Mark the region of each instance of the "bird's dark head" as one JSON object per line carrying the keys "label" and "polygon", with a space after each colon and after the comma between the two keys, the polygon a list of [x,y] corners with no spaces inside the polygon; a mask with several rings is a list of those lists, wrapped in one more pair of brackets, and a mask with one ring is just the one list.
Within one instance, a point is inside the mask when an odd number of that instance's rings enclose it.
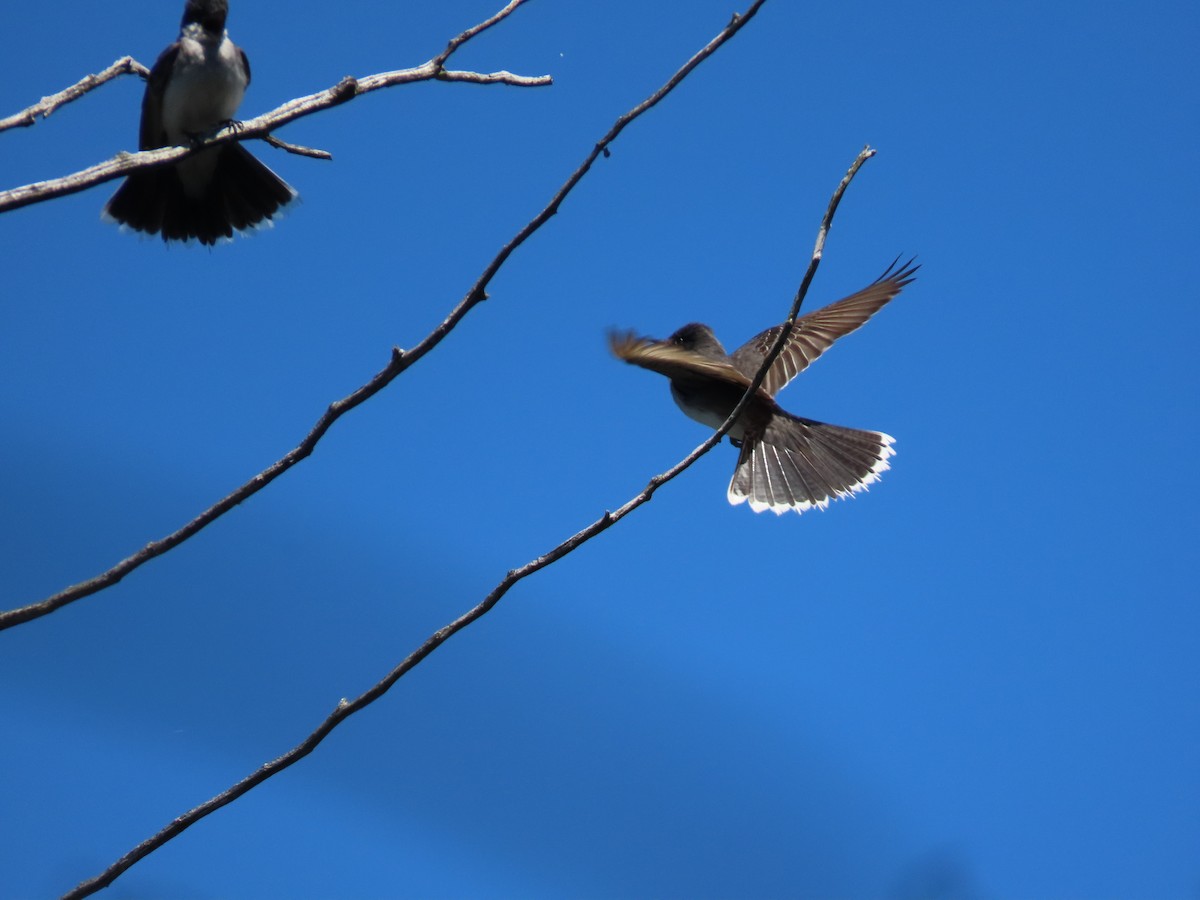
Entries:
{"label": "bird's dark head", "polygon": [[218,35],[224,32],[228,9],[228,0],[187,0],[182,20],[181,27],[185,27],[191,24],[198,24],[207,32]]}
{"label": "bird's dark head", "polygon": [[678,347],[710,357],[723,359],[726,355],[725,350],[710,328],[706,325],[698,323],[691,323],[679,329],[662,343]]}

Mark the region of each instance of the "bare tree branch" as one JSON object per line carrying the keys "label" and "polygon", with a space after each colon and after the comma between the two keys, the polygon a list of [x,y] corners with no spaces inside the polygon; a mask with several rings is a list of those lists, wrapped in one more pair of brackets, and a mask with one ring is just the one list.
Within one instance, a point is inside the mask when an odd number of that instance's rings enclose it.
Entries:
{"label": "bare tree branch", "polygon": [[465,31],[451,40],[443,52],[430,61],[441,68],[453,53],[462,45],[479,34],[495,25],[521,5],[526,0],[511,0],[506,6],[488,19]]}
{"label": "bare tree branch", "polygon": [[148,77],[149,70],[131,57],[127,56],[116,61],[103,71],[88,75],[73,85],[55,94],[43,98],[37,103],[18,113],[0,120],[0,132],[16,127],[29,127],[35,124],[39,117],[46,118],[61,106],[73,101],[110,80],[125,74],[138,74],[144,78]]}
{"label": "bare tree branch", "polygon": [[[258,117],[221,130],[193,146],[162,148],[134,153],[122,152],[110,159],[70,175],[0,191],[0,213],[82,191],[141,169],[168,164],[208,146],[232,140],[266,139],[272,130],[298,119],[349,101],[360,95],[403,84],[431,80],[480,84],[504,84],[522,87],[548,86],[553,83],[550,76],[520,76],[504,71],[485,73],[445,69],[445,64],[452,53],[473,37],[505,18],[527,0],[513,0],[487,20],[456,36],[442,53],[420,66],[356,78],[348,76],[326,90],[290,101]],[[145,74],[145,68],[130,60],[140,73]],[[95,86],[90,85],[78,91],[76,97]],[[27,114],[27,110],[11,118],[20,119]],[[105,75],[122,61],[115,65],[94,79]],[[63,93],[77,89],[77,84]]]}
{"label": "bare tree branch", "polygon": [[[345,414],[377,393],[441,342],[476,305],[487,298],[486,287],[512,253],[555,214],[563,201],[625,127],[664,98],[697,66],[737,32],[757,11],[766,0],[756,0],[743,15],[735,15],[727,27],[689,60],[661,87],[641,103],[620,117],[555,194],[547,205],[504,246],[465,295],[438,326],[411,350],[393,349],[390,362],[356,391],[332,403],[297,447],[174,532],[150,543],[97,576],[69,587],[38,602],[0,613],[0,631],[45,615],[75,601],[115,584],[140,566],[177,546],[233,508],[248,499],[312,453],[317,444],[333,424]],[[449,52],[456,48],[452,41]]]}
{"label": "bare tree branch", "polygon": [[[788,315],[775,342],[768,353],[746,392],[711,440],[713,446],[727,433],[760,386],[788,340],[802,304],[822,258],[825,242],[837,209],[847,188],[863,164],[877,153],[867,145],[859,154],[834,192],[821,223],[811,259],[794,299]],[[712,447],[702,445],[683,462],[688,466]]]}
{"label": "bare tree branch", "polygon": [[[722,427],[672,468],[652,478],[642,492],[614,511],[608,512],[546,553],[509,572],[482,601],[455,620],[435,632],[381,680],[353,700],[342,699],[333,711],[301,743],[222,792],[177,818],[155,835],[135,847],[98,876],[82,883],[64,896],[64,900],[85,897],[108,885],[131,866],[203,818],[237,799],[255,787],[309,755],[342,722],[379,699],[398,681],[453,636],[489,612],[515,584],[564,557],[650,500],[657,489],[680,474],[716,445],[735,420],[741,408],[754,394],[773,361],[769,355],[742,400]],[[788,322],[794,322],[820,260],[826,236],[843,193],[861,165],[876,152],[867,147],[859,156],[835,191],[824,216],[812,258],[791,307]],[[761,0],[743,18],[743,22],[761,4]],[[783,341],[775,346],[776,355]]]}

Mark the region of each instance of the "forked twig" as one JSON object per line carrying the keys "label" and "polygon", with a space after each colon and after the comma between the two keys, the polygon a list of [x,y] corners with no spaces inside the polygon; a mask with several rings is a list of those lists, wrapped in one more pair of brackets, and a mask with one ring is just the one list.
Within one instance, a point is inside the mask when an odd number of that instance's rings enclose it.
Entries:
{"label": "forked twig", "polygon": [[332,160],[332,153],[320,149],[307,147],[284,141],[268,133],[263,139],[267,144],[287,152],[312,158],[326,160]]}

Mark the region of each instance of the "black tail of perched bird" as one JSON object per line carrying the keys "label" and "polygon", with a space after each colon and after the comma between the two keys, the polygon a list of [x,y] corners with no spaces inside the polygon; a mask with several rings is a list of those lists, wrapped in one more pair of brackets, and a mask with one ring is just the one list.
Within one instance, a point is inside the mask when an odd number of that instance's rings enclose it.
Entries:
{"label": "black tail of perched bird", "polygon": [[[754,511],[804,511],[865,489],[889,468],[893,439],[886,434],[831,425],[792,415],[777,405],[774,396],[840,337],[858,328],[914,280],[918,266],[911,261],[897,268],[896,262],[866,289],[797,319],[778,358],[728,434],[741,451],[727,497],[732,504],[747,502]],[[759,334],[729,356],[708,326],[695,323],[685,326],[663,341],[618,334],[610,335],[610,346],[618,358],[668,376],[675,401],[688,416],[717,429],[723,424],[747,389],[784,326],[777,326]]]}
{"label": "black tail of perched bird", "polygon": [[232,143],[201,152],[199,156],[214,154],[211,175],[192,182],[192,191],[180,172],[180,166],[163,167],[135,173],[127,178],[105,207],[105,216],[137,231],[161,235],[164,241],[197,239],[200,243],[210,245],[222,238],[231,238],[234,232],[254,227],[271,218],[281,207],[295,198],[297,193],[240,144]]}
{"label": "black tail of perched bird", "polygon": [[[202,150],[173,165],[132,173],[105,206],[103,217],[142,232],[161,235],[164,241],[196,239],[206,245],[269,220],[298,194],[239,143],[233,142]],[[141,150],[187,144],[232,121],[250,79],[249,59],[226,35],[227,0],[187,0],[179,39],[161,54],[151,71],[143,100],[139,144]]]}

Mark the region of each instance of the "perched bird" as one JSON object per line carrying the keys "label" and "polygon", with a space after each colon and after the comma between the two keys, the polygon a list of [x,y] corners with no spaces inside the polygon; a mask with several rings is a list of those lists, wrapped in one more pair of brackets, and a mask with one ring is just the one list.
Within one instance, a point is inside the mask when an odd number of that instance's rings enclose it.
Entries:
{"label": "perched bird", "polygon": [[[105,206],[103,217],[149,234],[160,233],[164,241],[196,239],[207,246],[238,231],[263,223],[298,194],[238,142],[229,142],[197,152],[175,164],[140,171],[129,175]],[[228,0],[186,0],[179,39],[161,53],[150,73],[142,104],[139,144],[141,150],[189,144],[232,122],[251,76],[247,55],[230,40],[225,30]]]}
{"label": "perched bird", "polygon": [[[801,512],[862,490],[887,469],[894,439],[886,434],[832,425],[792,415],[781,408],[774,399],[778,392],[840,337],[858,328],[914,280],[917,267],[911,261],[897,268],[895,262],[873,284],[855,294],[797,319],[785,344],[762,383],[728,433],[741,453],[727,494],[731,505],[748,501],[753,511]],[[625,333],[610,333],[610,348],[618,358],[669,377],[673,399],[688,416],[715,429],[722,425],[746,391],[784,326],[776,326],[761,333],[728,356],[708,325],[692,323],[661,341]]]}

